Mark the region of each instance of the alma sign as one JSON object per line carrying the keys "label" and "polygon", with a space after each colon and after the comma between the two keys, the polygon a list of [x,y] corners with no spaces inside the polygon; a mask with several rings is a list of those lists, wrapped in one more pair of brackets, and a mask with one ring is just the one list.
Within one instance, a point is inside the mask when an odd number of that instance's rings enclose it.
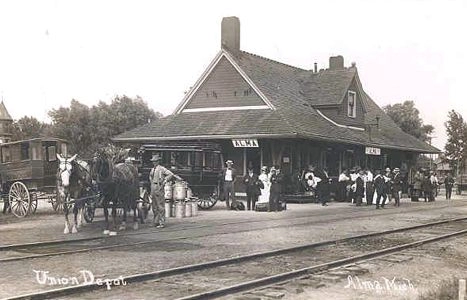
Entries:
{"label": "alma sign", "polygon": [[255,148],[259,147],[257,139],[232,139],[233,146],[236,147],[251,148]]}
{"label": "alma sign", "polygon": [[365,147],[365,154],[370,155],[381,155],[381,150],[380,148],[370,147]]}

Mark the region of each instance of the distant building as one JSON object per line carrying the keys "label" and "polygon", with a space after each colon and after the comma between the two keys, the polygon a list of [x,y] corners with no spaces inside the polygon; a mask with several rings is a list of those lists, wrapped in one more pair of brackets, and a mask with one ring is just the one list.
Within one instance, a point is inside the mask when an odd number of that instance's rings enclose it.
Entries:
{"label": "distant building", "polygon": [[0,144],[2,143],[6,143],[11,141],[12,134],[11,133],[11,128],[13,121],[13,120],[10,115],[5,106],[3,101],[1,101],[0,106]]}

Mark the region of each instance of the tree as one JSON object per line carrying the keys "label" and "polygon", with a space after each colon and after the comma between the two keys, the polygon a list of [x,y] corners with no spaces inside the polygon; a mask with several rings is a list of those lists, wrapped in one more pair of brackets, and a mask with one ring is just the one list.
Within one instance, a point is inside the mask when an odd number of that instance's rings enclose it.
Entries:
{"label": "tree", "polygon": [[18,120],[13,122],[11,126],[12,130],[12,139],[13,141],[29,139],[44,136],[48,134],[49,125],[40,121],[33,117],[25,116]]}
{"label": "tree", "polygon": [[448,113],[448,121],[445,122],[446,131],[448,139],[445,148],[445,156],[450,165],[458,168],[463,169],[464,165],[464,162],[467,157],[467,125],[463,118],[460,114],[453,110]]}
{"label": "tree", "polygon": [[49,116],[51,117],[53,126],[52,131],[54,136],[65,139],[70,142],[70,151],[86,155],[93,144],[95,130],[93,130],[90,117],[90,109],[85,105],[74,99],[70,102],[70,107],[62,107],[49,111]]}
{"label": "tree", "polygon": [[89,156],[101,147],[110,143],[112,137],[123,132],[145,124],[162,116],[160,113],[156,113],[151,109],[147,105],[139,96],[134,99],[125,96],[116,96],[109,105],[102,101],[90,108],[76,100],[71,101],[70,107],[61,107],[58,109],[50,111],[49,114],[53,122],[53,131],[55,136],[66,139],[70,142],[70,148],[72,152],[77,153],[85,157]]}
{"label": "tree", "polygon": [[388,105],[382,108],[388,116],[405,132],[421,140],[426,142],[430,140],[430,136],[434,130],[434,126],[427,124],[423,124],[423,120],[420,118],[418,109],[415,106],[414,101],[405,101],[405,102],[392,105]]}

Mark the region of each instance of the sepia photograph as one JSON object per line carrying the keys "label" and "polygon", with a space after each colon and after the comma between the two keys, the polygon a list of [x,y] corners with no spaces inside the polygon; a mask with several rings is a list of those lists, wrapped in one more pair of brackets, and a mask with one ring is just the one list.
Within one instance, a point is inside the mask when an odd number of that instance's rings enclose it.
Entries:
{"label": "sepia photograph", "polygon": [[465,89],[467,81],[467,1],[463,0],[292,0],[288,1],[242,0],[155,1],[147,0],[0,0],[0,299],[142,299],[311,300],[334,299],[467,300],[467,131]]}

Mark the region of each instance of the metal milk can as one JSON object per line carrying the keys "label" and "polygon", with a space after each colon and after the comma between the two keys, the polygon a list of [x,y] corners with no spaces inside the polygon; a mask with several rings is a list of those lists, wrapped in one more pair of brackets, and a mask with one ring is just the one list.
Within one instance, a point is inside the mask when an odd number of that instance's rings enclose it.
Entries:
{"label": "metal milk can", "polygon": [[171,200],[173,196],[173,192],[171,183],[167,182],[164,186],[164,199],[169,200]]}
{"label": "metal milk can", "polygon": [[174,200],[183,201],[186,199],[187,192],[186,189],[187,189],[186,184],[185,182],[176,182],[173,187],[173,198]]}

